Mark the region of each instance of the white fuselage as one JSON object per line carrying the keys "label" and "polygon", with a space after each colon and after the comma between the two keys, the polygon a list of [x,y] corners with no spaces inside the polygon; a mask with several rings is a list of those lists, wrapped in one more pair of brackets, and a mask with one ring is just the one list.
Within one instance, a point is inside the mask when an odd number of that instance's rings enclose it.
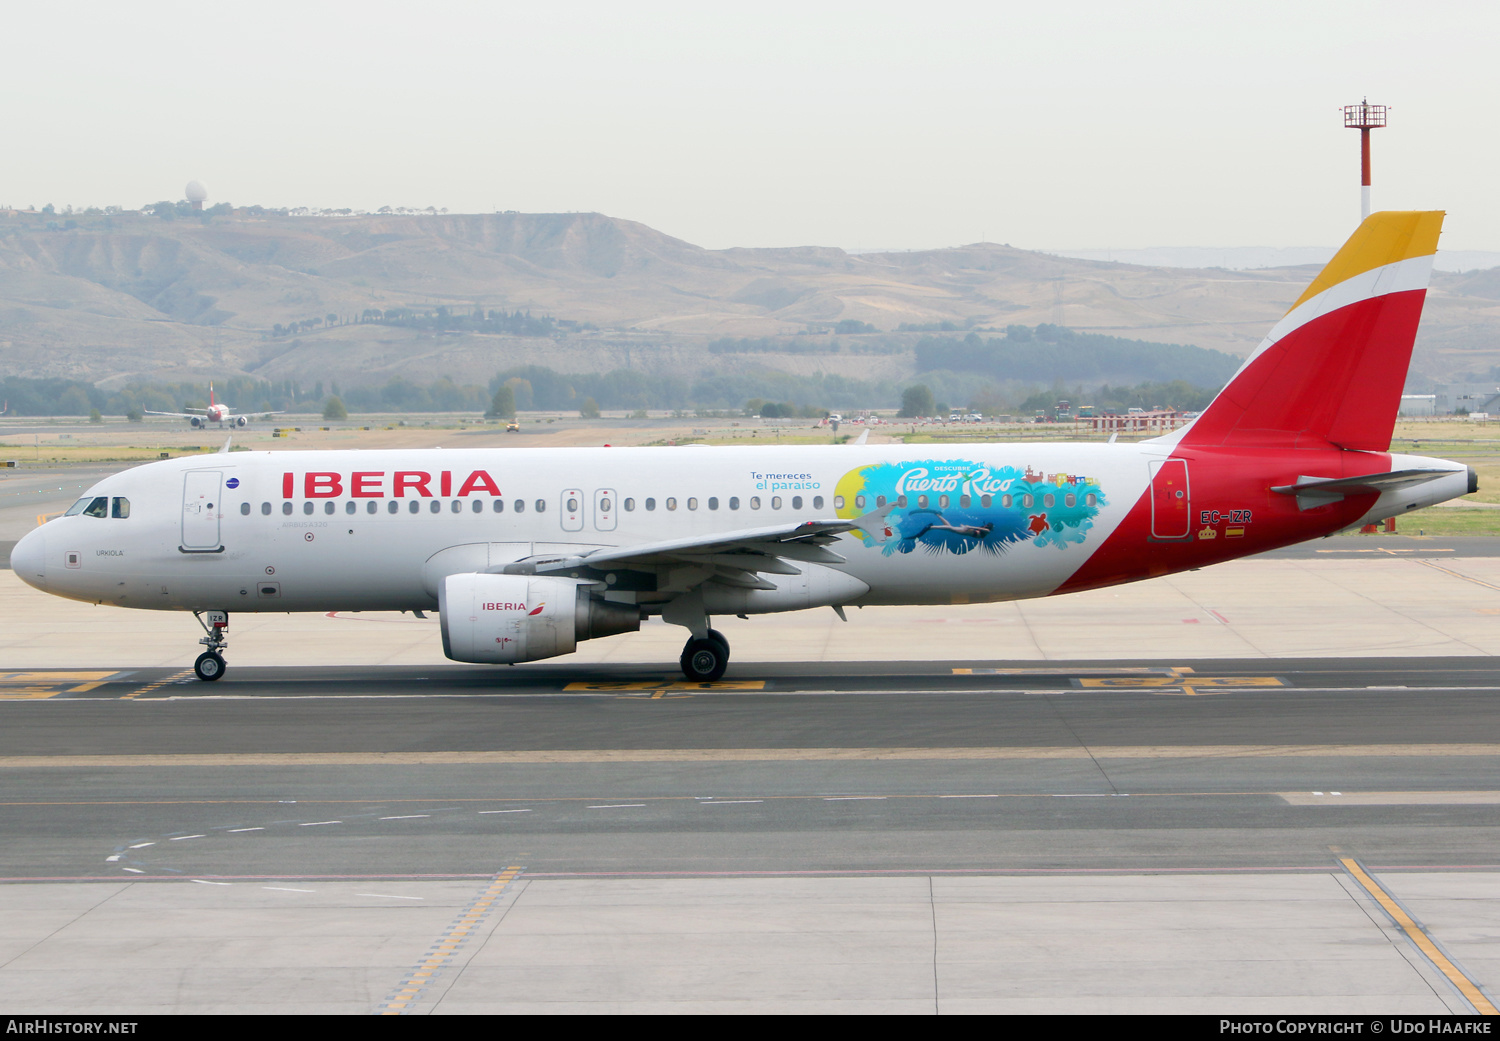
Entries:
{"label": "white fuselage", "polygon": [[[849,604],[968,603],[1048,595],[1066,584],[1132,512],[1146,509],[1151,530],[1141,540],[1139,565],[1091,584],[1146,577],[1324,534],[1363,516],[1331,514],[1317,531],[1272,527],[1298,520],[1296,502],[1265,489],[1315,470],[1316,460],[1295,458],[1241,475],[1248,464],[1205,456],[1184,461],[1177,502],[1152,491],[1174,448],[1149,442],[1134,444],[975,444],[955,446],[687,447],[672,449],[512,449],[239,453],[183,458],[140,466],[100,481],[85,498],[126,499],[128,516],[76,514],[52,520],[17,545],[12,558],[17,575],[50,593],[85,601],[146,609],[255,611],[435,609],[445,575],[488,570],[540,554],[570,555],[798,521],[857,516],[905,495],[884,542],[850,531],[831,547],[845,562],[823,565],[854,579]],[[654,610],[670,597],[674,578],[666,568],[648,590],[610,582],[606,598]],[[1424,459],[1454,473],[1419,490],[1421,504],[1462,494],[1465,471],[1456,464]],[[1419,501],[1412,494],[1360,506],[1367,516],[1395,514]],[[1384,470],[1392,456],[1368,454]],[[1222,490],[1247,480],[1243,494]]]}

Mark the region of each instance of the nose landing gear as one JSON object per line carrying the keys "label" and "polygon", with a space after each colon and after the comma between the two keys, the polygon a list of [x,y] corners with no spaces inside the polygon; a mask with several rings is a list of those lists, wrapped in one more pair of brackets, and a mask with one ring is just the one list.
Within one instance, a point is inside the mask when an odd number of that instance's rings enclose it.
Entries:
{"label": "nose landing gear", "polygon": [[204,619],[204,612],[195,611],[194,615],[207,635],[198,642],[209,648],[197,658],[194,664],[194,670],[199,680],[206,682],[215,681],[222,677],[227,668],[222,652],[227,646],[227,638],[225,632],[228,626],[228,613],[223,611],[207,611],[207,623]]}

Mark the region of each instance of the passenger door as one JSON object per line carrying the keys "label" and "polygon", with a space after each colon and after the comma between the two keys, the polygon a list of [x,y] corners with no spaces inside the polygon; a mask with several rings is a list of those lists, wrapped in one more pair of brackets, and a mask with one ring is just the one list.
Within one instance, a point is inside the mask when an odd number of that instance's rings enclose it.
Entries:
{"label": "passenger door", "polygon": [[220,519],[222,515],[221,489],[222,471],[199,470],[186,472],[184,484],[181,549],[188,552],[215,552],[223,549],[220,537]]}
{"label": "passenger door", "polygon": [[1152,462],[1152,538],[1165,540],[1186,539],[1191,532],[1191,510],[1187,462],[1181,458]]}

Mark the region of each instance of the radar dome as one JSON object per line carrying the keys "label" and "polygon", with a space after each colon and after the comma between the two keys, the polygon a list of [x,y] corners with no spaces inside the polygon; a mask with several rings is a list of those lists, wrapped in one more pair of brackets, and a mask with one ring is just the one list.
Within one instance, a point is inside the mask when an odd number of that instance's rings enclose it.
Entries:
{"label": "radar dome", "polygon": [[208,195],[206,190],[200,182],[195,180],[189,182],[185,189],[185,197],[190,202],[200,204],[207,199]]}

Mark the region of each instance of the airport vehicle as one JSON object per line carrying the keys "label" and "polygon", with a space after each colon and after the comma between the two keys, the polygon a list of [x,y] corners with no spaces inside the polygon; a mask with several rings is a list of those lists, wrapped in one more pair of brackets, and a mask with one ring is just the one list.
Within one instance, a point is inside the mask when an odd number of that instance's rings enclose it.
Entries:
{"label": "airport vehicle", "polygon": [[455,661],[510,664],[570,653],[580,641],[634,631],[651,614],[690,630],[679,664],[691,680],[722,676],[730,651],[712,616],[885,604],[960,604],[1055,595],[1187,570],[1367,524],[1476,490],[1474,471],[1457,462],[1389,453],[1390,440],[1443,217],[1428,211],[1369,216],[1201,415],[1184,427],[1142,442],[556,449],[284,452],[206,455],[147,464],[100,481],[63,516],[27,534],[11,552],[12,567],[23,580],[49,593],[104,605],[195,612],[207,632],[195,670],[204,681],[223,676],[229,615],[237,611],[439,610],[444,652]]}
{"label": "airport vehicle", "polygon": [[[212,382],[210,382],[210,402],[206,409],[191,409],[187,412],[177,413],[142,410],[148,415],[168,416],[175,418],[187,418],[194,429],[205,427],[210,423],[215,423],[222,427],[226,424],[243,429],[248,426],[250,419],[248,414],[236,414],[231,411],[231,406],[216,402]],[[265,416],[283,414],[279,412],[254,413]]]}

